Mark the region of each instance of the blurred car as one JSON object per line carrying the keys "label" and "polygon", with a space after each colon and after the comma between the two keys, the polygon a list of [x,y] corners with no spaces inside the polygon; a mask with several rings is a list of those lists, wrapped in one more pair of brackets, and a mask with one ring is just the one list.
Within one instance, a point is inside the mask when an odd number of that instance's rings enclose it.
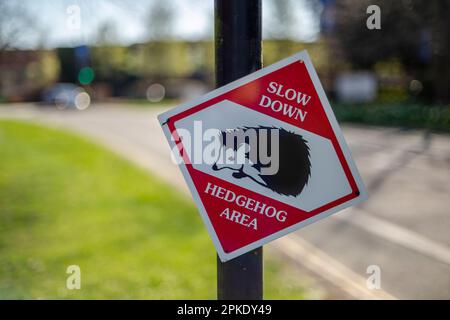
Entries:
{"label": "blurred car", "polygon": [[59,109],[74,109],[83,110],[89,107],[91,101],[88,93],[82,88],[71,83],[57,83],[52,87],[44,91],[42,95],[42,103],[49,105],[55,105]]}

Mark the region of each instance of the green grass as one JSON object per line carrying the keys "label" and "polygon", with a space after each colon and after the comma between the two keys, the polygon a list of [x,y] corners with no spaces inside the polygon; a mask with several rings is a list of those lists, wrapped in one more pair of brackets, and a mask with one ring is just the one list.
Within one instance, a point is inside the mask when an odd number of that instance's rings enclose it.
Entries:
{"label": "green grass", "polygon": [[[77,136],[61,131],[14,121],[0,121],[0,298],[34,299],[38,298],[139,299],[214,299],[216,290],[215,251],[193,204],[166,185],[119,157]],[[305,298],[305,288],[288,280],[283,273],[283,266],[269,259],[266,263],[265,284],[265,298]],[[81,267],[81,290],[67,290],[66,285],[66,268],[73,263]]]}
{"label": "green grass", "polygon": [[415,103],[401,102],[397,103],[382,103],[360,104],[331,104],[338,120],[342,122],[347,122],[374,125],[403,127],[408,128],[421,128],[441,132],[450,132],[450,106],[445,106],[427,105]]}
{"label": "green grass", "polygon": [[181,100],[177,99],[169,98],[165,98],[162,100],[158,102],[152,102],[146,99],[142,98],[143,99],[135,98],[136,99],[130,98],[126,98],[122,99],[117,99],[117,101],[126,106],[141,107],[145,108],[158,107],[173,107],[181,103]]}

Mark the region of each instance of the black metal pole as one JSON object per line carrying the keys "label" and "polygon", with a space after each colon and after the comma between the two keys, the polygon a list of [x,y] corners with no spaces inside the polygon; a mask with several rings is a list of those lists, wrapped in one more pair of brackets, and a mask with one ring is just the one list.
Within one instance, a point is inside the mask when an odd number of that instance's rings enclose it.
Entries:
{"label": "black metal pole", "polygon": [[[217,88],[261,68],[262,64],[261,51],[261,41],[262,9],[261,0],[215,0],[215,47],[216,81]],[[223,263],[217,257],[217,294],[219,300],[245,299],[254,300],[261,300],[263,296],[263,251],[261,247],[227,262]]]}

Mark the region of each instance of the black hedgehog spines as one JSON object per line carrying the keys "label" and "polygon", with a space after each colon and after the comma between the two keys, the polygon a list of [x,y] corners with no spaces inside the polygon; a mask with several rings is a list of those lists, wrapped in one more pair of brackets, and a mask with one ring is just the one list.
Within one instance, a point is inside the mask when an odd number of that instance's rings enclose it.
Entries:
{"label": "black hedgehog spines", "polygon": [[[268,175],[258,174],[262,181],[266,184],[263,184],[253,177],[250,176],[242,170],[241,175],[233,175],[241,178],[248,177],[257,183],[279,194],[290,196],[298,196],[307,184],[311,174],[310,150],[306,140],[301,135],[288,131],[283,128],[265,126],[251,127],[245,126],[232,130],[222,131],[223,144],[229,145],[226,141],[227,133],[243,130],[244,134],[249,129],[255,130],[259,146],[259,138],[261,130],[277,130],[279,134],[279,140],[278,171],[274,174]],[[264,165],[260,162],[258,156],[258,161],[251,165],[259,171]],[[268,152],[272,152],[271,144],[271,139],[266,139],[268,144],[267,148]],[[230,144],[236,151],[239,146],[235,143]]]}

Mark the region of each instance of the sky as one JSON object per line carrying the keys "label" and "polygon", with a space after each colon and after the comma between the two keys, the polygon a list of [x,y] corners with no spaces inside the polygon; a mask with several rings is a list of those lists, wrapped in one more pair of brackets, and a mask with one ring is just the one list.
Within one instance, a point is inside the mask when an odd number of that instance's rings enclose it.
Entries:
{"label": "sky", "polygon": [[[155,0],[23,0],[8,0],[20,2],[23,7],[32,16],[36,26],[35,31],[21,34],[19,47],[26,48],[31,48],[38,45],[49,48],[60,46],[72,46],[87,43],[95,43],[98,38],[98,31],[100,26],[106,23],[113,25],[115,30],[113,42],[125,45],[145,41],[149,38],[146,30],[146,23],[149,11]],[[188,40],[211,39],[213,34],[213,0],[165,0],[172,6],[174,16],[173,31],[174,37]],[[313,41],[317,36],[319,31],[318,20],[308,5],[306,0],[292,0],[293,31],[290,37],[302,41]],[[272,0],[263,0],[263,35],[266,39],[271,33],[271,28],[276,27],[273,18]]]}

